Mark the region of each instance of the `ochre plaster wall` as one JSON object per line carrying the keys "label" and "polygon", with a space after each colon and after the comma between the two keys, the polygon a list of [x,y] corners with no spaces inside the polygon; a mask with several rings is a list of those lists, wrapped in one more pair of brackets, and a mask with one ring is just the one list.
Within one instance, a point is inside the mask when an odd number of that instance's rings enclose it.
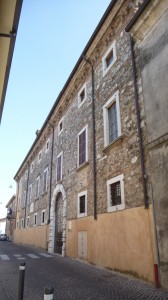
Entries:
{"label": "ochre plaster wall", "polygon": [[78,231],[87,231],[87,245],[88,261],[91,263],[108,268],[125,272],[152,282],[154,281],[154,277],[153,266],[155,262],[155,247],[153,231],[152,210],[151,206],[148,210],[143,207],[129,209],[112,213],[98,215],[98,220],[94,220],[93,217],[83,218],[67,222],[67,243],[66,247],[67,251],[67,256],[74,257],[78,257]]}
{"label": "ochre plaster wall", "polygon": [[47,224],[42,226],[33,227],[29,228],[25,228],[17,230],[17,228],[14,232],[13,240],[15,243],[19,243],[31,245],[47,250],[48,232],[48,228]]}

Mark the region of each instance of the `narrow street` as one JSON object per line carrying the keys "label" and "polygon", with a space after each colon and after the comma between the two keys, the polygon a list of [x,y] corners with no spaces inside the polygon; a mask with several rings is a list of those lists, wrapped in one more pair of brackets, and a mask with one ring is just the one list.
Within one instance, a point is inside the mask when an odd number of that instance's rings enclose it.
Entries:
{"label": "narrow street", "polygon": [[101,268],[96,267],[80,261],[62,257],[55,254],[50,254],[40,249],[21,245],[17,245],[9,242],[0,242],[0,300],[16,300],[18,283],[18,274],[19,264],[22,262],[26,262],[25,284],[24,293],[24,300],[41,300],[45,297],[43,292],[45,287],[54,287],[54,299],[57,300],[83,300],[87,300],[91,299],[98,300],[109,300],[114,299],[119,300],[148,299],[168,299],[168,292],[161,290],[157,290],[151,285],[135,279],[131,277],[112,272]]}

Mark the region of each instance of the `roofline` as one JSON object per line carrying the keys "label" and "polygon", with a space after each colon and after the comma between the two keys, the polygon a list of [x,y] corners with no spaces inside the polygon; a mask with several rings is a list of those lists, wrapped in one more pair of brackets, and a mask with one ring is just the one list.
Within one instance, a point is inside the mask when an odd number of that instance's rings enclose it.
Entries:
{"label": "roofline", "polygon": [[127,25],[125,29],[126,32],[129,32],[130,30],[141,15],[147,6],[151,1],[152,0],[144,0],[144,1],[133,17]]}
{"label": "roofline", "polygon": [[6,207],[7,209],[9,205],[15,200],[16,196],[15,193],[10,199],[6,205]]}
{"label": "roofline", "polygon": [[47,117],[36,139],[35,140],[26,156],[17,172],[14,177],[15,180],[17,176],[23,166],[25,162],[29,156],[36,143],[40,137],[49,120],[53,113],[61,98],[61,97],[69,84],[72,78],[83,59],[83,58],[88,50],[93,41],[103,24],[106,19],[111,11],[117,0],[111,0],[111,1],[105,12],[102,17],[93,33],[90,38],[84,49],[72,71],[61,91],[58,96]]}
{"label": "roofline", "polygon": [[[7,88],[9,77],[12,62],[13,52],[14,54],[14,49],[16,38],[16,36],[10,38],[10,43],[8,56],[6,69],[3,88],[1,99],[0,114],[0,122],[1,124],[2,115],[5,99]],[[14,19],[13,18],[12,32],[15,32],[17,36],[17,33],[19,22],[21,11],[23,0],[17,0],[15,8]]]}

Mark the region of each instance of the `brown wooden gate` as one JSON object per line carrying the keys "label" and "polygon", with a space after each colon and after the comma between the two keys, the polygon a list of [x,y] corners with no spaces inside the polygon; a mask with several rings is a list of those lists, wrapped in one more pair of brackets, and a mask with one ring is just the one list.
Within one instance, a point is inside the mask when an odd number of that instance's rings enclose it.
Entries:
{"label": "brown wooden gate", "polygon": [[62,195],[60,192],[57,196],[56,200],[55,219],[55,252],[61,254],[62,254],[62,248],[63,242],[62,242],[63,224],[63,200]]}

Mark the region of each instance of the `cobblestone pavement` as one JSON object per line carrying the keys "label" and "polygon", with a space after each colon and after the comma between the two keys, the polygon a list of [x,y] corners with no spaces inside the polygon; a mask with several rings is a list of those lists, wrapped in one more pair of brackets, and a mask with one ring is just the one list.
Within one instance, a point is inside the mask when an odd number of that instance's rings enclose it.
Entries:
{"label": "cobblestone pavement", "polygon": [[62,257],[58,255],[52,255],[51,258],[43,256],[39,259],[33,259],[33,255],[38,257],[40,253],[46,253],[43,251],[30,247],[12,244],[13,243],[0,243],[0,255],[6,255],[12,259],[8,260],[0,260],[0,300],[17,300],[18,272],[20,261],[19,262],[13,254],[18,253],[25,258],[27,252],[32,254],[32,259],[28,258],[26,261],[25,286],[24,293],[24,300],[40,300],[44,299],[43,291],[45,287],[54,287],[54,300],[113,300],[126,300],[143,299],[151,300],[168,299],[168,292],[160,289],[158,290],[152,285],[125,275],[123,275],[90,265],[80,261]]}

